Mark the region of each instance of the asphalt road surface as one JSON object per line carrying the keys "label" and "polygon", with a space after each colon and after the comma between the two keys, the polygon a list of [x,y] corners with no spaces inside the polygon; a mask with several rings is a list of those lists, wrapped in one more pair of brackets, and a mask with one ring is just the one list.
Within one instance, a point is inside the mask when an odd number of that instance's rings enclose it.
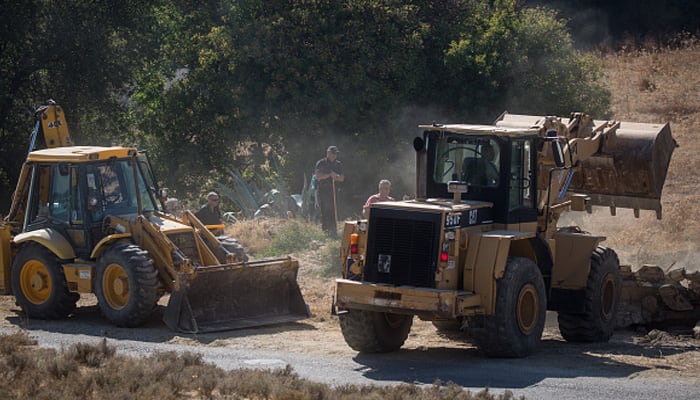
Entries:
{"label": "asphalt road surface", "polygon": [[[559,340],[543,340],[541,350],[525,359],[489,359],[480,357],[474,348],[419,347],[386,354],[360,354],[353,352],[324,354],[270,349],[258,346],[248,348],[217,345],[219,340],[234,337],[227,333],[213,333],[191,336],[169,332],[158,319],[142,328],[134,329],[117,328],[101,319],[96,311],[88,311],[71,320],[55,321],[21,321],[19,317],[6,317],[0,328],[0,333],[10,333],[23,325],[42,346],[61,348],[76,343],[98,343],[103,337],[122,354],[141,356],[163,351],[190,352],[201,353],[205,360],[227,370],[242,368],[275,369],[289,365],[303,378],[333,385],[393,385],[403,383],[430,385],[438,380],[443,383],[452,382],[472,391],[488,388],[492,394],[509,390],[518,397],[522,395],[529,399],[596,399],[645,400],[700,399],[700,374],[683,374],[679,377],[671,370],[656,367],[652,368],[616,361],[608,355],[611,351],[632,357],[640,356],[640,348],[613,336],[612,345],[578,347]],[[296,335],[303,336],[308,326],[291,324]],[[664,352],[684,352],[689,350],[667,347]],[[697,354],[699,349],[691,349],[691,353]]]}

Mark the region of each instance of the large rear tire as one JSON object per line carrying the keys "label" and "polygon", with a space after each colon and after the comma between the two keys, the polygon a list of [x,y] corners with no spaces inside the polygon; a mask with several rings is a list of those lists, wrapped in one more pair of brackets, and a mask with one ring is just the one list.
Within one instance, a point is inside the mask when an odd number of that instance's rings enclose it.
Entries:
{"label": "large rear tire", "polygon": [[567,342],[607,342],[614,333],[614,324],[616,315],[619,308],[622,285],[618,256],[613,250],[599,245],[592,255],[585,296],[584,313],[558,313],[558,319],[559,329],[562,336]]}
{"label": "large rear tire", "polygon": [[347,344],[353,349],[360,352],[372,353],[396,351],[403,345],[409,334],[413,320],[413,315],[407,315],[358,310],[348,310],[347,312],[339,315],[341,330]]}
{"label": "large rear tire", "polygon": [[13,262],[11,269],[11,287],[18,304],[29,317],[41,319],[59,319],[67,317],[74,311],[80,294],[69,292],[64,273],[58,258],[50,251],[42,245],[32,242],[24,245],[20,248]]}
{"label": "large rear tire", "polygon": [[450,334],[461,332],[462,322],[460,318],[456,320],[442,320],[432,321],[433,325],[439,333]]}
{"label": "large rear tire", "polygon": [[546,299],[544,282],[540,271],[535,263],[530,259],[519,257],[509,257],[503,278],[497,281],[496,288],[496,302],[494,315],[482,317],[482,326],[468,329],[470,335],[481,352],[490,357],[523,357],[529,355],[539,345],[544,327],[546,315]]}
{"label": "large rear tire", "polygon": [[149,258],[146,251],[135,245],[126,243],[117,243],[102,254],[98,260],[94,286],[99,307],[102,313],[109,321],[118,326],[127,327],[135,327],[143,324],[152,314],[156,307],[159,296],[159,289],[158,272],[153,264],[153,260]]}

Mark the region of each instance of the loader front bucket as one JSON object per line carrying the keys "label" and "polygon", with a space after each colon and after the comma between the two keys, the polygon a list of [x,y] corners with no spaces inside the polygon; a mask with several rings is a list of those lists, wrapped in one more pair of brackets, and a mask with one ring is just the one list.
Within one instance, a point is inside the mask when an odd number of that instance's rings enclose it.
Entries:
{"label": "loader front bucket", "polygon": [[[657,218],[661,218],[661,206],[660,199],[672,153],[677,146],[668,124],[657,124],[622,122],[612,138],[605,140],[598,154],[582,162],[582,167],[574,175],[569,191],[589,195],[591,205],[609,206],[613,215],[617,207],[634,209],[637,216],[640,209],[655,210]],[[597,127],[601,122],[595,121]]]}
{"label": "loader front bucket", "polygon": [[182,289],[172,293],[167,307],[164,313],[164,321],[170,329],[187,333],[197,333],[230,330],[290,322],[309,318],[311,314],[303,298],[297,282],[298,262],[287,258],[217,266],[197,267],[195,277],[183,279]]}

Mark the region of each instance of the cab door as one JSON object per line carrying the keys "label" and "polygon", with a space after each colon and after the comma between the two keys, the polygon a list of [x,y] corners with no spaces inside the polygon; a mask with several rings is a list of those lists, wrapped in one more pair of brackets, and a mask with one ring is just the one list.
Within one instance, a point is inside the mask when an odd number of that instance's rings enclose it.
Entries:
{"label": "cab door", "polygon": [[45,228],[55,229],[68,239],[78,256],[85,256],[89,254],[89,243],[84,226],[84,206],[81,200],[78,167],[65,163],[58,163],[56,164],[40,164],[35,166],[32,173],[32,177],[30,201],[25,222],[25,231],[32,231]]}
{"label": "cab door", "polygon": [[510,158],[509,162],[510,182],[508,192],[507,219],[508,224],[516,223],[537,222],[536,181],[536,151],[534,145],[534,138],[519,138],[511,140],[510,145]]}

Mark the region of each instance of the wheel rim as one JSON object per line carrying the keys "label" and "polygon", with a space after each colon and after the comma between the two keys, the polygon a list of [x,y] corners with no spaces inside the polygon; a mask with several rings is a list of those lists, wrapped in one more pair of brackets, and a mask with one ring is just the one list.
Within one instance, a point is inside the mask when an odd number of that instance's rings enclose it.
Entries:
{"label": "wheel rim", "polygon": [[602,316],[605,320],[609,320],[612,318],[615,304],[615,297],[616,287],[614,277],[612,274],[607,274],[604,280],[602,289],[601,294],[601,302],[602,308],[601,310]]}
{"label": "wheel rim", "polygon": [[47,301],[51,293],[51,288],[52,284],[48,269],[42,262],[35,260],[28,260],[22,267],[20,275],[20,283],[21,291],[28,301],[34,304],[42,304]]}
{"label": "wheel rim", "polygon": [[521,290],[518,297],[517,306],[517,320],[519,328],[522,333],[527,335],[533,332],[537,326],[539,310],[537,291],[534,285],[530,284],[526,284]]}
{"label": "wheel rim", "polygon": [[402,323],[406,317],[407,316],[394,314],[386,313],[385,312],[384,316],[386,323],[387,321],[388,326],[394,329],[401,327]]}
{"label": "wheel rim", "polygon": [[106,267],[103,275],[102,282],[103,292],[105,300],[112,309],[123,309],[128,303],[130,295],[130,290],[129,279],[125,269],[120,264],[111,264]]}

